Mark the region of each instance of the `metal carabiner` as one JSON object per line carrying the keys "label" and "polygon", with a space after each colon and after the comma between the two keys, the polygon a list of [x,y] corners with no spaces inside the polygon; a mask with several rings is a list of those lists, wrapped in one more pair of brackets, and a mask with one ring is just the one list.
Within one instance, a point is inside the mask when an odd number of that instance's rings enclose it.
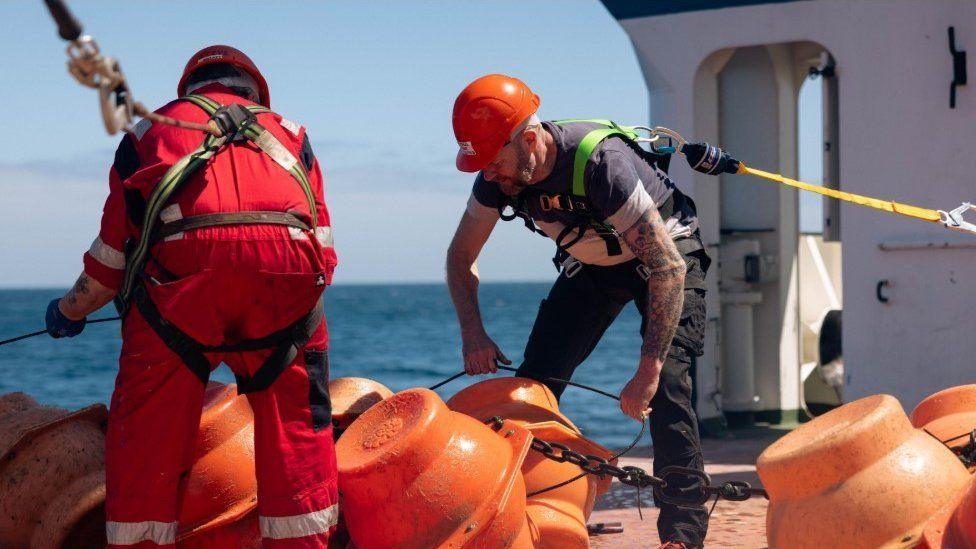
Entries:
{"label": "metal carabiner", "polygon": [[972,234],[976,234],[976,224],[965,221],[964,216],[967,211],[976,211],[976,205],[965,201],[962,205],[950,211],[937,210],[941,217],[941,223],[947,228]]}
{"label": "metal carabiner", "polygon": [[655,137],[655,141],[661,138],[667,138],[669,141],[669,145],[664,147],[660,147],[652,145],[653,152],[660,154],[675,154],[673,153],[683,154],[682,150],[687,141],[677,132],[666,127],[660,126],[656,126],[649,131]]}
{"label": "metal carabiner", "polygon": [[647,126],[636,125],[634,126],[629,126],[630,129],[635,131],[634,132],[636,136],[636,130],[642,130],[648,132],[649,137],[640,137],[639,135],[634,138],[634,141],[641,143],[654,143],[659,140],[661,136],[655,134],[653,129]]}

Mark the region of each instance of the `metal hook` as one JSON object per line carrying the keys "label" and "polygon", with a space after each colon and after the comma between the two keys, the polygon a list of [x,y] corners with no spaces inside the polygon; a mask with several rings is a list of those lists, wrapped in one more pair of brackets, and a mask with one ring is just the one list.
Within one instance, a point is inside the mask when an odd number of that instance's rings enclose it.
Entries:
{"label": "metal hook", "polygon": [[683,148],[686,143],[685,139],[677,132],[666,127],[660,126],[655,126],[651,131],[652,135],[659,137],[666,137],[672,145],[665,147],[657,147],[652,145],[652,149],[655,153],[662,154],[671,154],[676,153],[683,154]]}
{"label": "metal hook", "polygon": [[634,130],[642,130],[647,131],[650,135],[650,137],[642,137],[638,136],[634,138],[634,141],[644,143],[654,143],[660,139],[661,139],[661,136],[655,134],[653,129],[649,127],[645,126],[638,125],[630,127]]}
{"label": "metal hook", "polygon": [[976,234],[976,224],[965,221],[964,216],[967,211],[976,211],[976,206],[968,202],[964,202],[962,205],[950,211],[937,210],[941,217],[941,223],[946,227],[950,229]]}

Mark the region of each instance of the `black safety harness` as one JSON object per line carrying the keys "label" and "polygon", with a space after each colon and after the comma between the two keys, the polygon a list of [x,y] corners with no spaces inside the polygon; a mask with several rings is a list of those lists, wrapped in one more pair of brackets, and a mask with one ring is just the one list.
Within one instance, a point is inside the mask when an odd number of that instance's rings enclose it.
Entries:
{"label": "black safety harness", "polygon": [[[220,131],[220,136],[208,135],[199,147],[179,160],[164,174],[147,199],[139,240],[131,239],[126,245],[126,266],[122,285],[114,303],[124,318],[133,303],[148,324],[163,341],[204,384],[209,380],[211,365],[204,353],[271,350],[271,354],[250,378],[236,374],[239,394],[266,390],[296,357],[298,352],[309,340],[323,317],[322,298],[302,317],[290,325],[260,338],[250,339],[227,345],[211,346],[202,344],[165,319],[149,295],[148,285],[160,283],[145,271],[147,260],[152,260],[150,249],[162,239],[186,231],[205,227],[252,224],[281,225],[312,233],[317,224],[315,199],[303,166],[274,136],[257,122],[256,114],[272,112],[263,106],[223,105],[203,95],[190,95],[180,98],[203,109]],[[311,218],[297,211],[248,211],[206,214],[165,222],[160,219],[160,213],[177,190],[215,155],[233,143],[246,141],[256,146],[292,175],[306,196]],[[318,284],[325,287],[324,274]]]}
{"label": "black safety harness", "polygon": [[[528,189],[514,196],[510,196],[499,206],[499,214],[502,220],[508,221],[520,218],[528,230],[547,238],[551,238],[534,223],[527,206],[529,200],[538,199],[544,210],[548,204],[551,208],[576,213],[578,221],[564,227],[554,239],[557,250],[552,260],[557,270],[561,270],[566,276],[573,277],[582,267],[582,263],[571,256],[568,249],[584,238],[587,231],[591,230],[605,242],[608,256],[617,256],[623,253],[620,243],[619,234],[610,224],[598,218],[586,192],[585,168],[599,143],[612,136],[620,137],[635,144],[635,148],[649,164],[655,165],[666,174],[670,161],[670,154],[647,151],[636,145],[637,132],[635,127],[621,126],[609,120],[555,120],[555,125],[576,122],[587,122],[599,124],[604,127],[593,130],[585,135],[574,151],[574,167],[571,191],[554,195],[538,193]],[[657,209],[662,219],[669,219],[678,211],[683,210],[686,203],[693,201],[673,186],[670,195]],[[695,236],[675,240],[676,248],[684,255],[703,249],[700,240]],[[690,280],[686,278],[686,288],[706,289],[704,280]],[[651,276],[643,265],[638,265],[636,269],[639,275],[646,280]]]}

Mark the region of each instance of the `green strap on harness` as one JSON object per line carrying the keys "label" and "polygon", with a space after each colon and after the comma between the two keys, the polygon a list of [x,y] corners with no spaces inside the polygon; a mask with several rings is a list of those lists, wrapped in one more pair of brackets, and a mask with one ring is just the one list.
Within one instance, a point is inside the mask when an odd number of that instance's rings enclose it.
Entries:
{"label": "green strap on harness", "polygon": [[[174,193],[186,180],[231,142],[227,136],[218,137],[208,134],[199,147],[179,160],[167,170],[148,198],[139,242],[131,251],[127,250],[126,267],[121,287],[116,300],[116,306],[121,314],[125,315],[135,285],[148,257],[152,236],[161,211]],[[244,137],[257,146],[291,174],[303,190],[309,206],[313,227],[317,226],[317,213],[314,196],[306,174],[301,164],[275,137],[253,119],[243,130]],[[223,105],[203,95],[189,95],[181,98],[201,108],[212,118]],[[272,112],[263,106],[247,106],[247,110],[254,114]]]}
{"label": "green strap on harness", "polygon": [[612,136],[618,135],[632,140],[637,138],[638,134],[633,127],[621,126],[610,120],[598,119],[567,119],[554,121],[555,124],[561,124],[583,122],[599,124],[607,128],[593,130],[584,136],[576,150],[574,158],[572,189],[573,195],[584,198],[586,197],[585,170],[586,165],[597,146],[604,140]]}

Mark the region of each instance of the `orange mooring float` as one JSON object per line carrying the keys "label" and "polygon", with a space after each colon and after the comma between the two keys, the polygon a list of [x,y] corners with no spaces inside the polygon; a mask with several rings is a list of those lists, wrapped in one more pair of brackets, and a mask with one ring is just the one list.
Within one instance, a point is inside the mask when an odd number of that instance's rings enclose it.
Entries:
{"label": "orange mooring float", "polygon": [[0,396],[0,547],[10,548],[29,547],[53,548],[89,546],[104,542],[104,426],[108,413],[104,405],[97,404],[72,412],[56,407],[39,405],[34,399],[23,393],[12,393]]}
{"label": "orange mooring float", "polygon": [[371,379],[356,377],[342,377],[331,380],[328,385],[330,398],[332,406],[332,417],[336,438],[356,419],[373,405],[393,395],[392,391],[384,385]]}
{"label": "orange mooring float", "polygon": [[976,477],[973,477],[963,491],[930,520],[925,526],[919,548],[924,549],[971,549],[976,548]]}
{"label": "orange mooring float", "polygon": [[[517,377],[485,379],[464,389],[447,401],[448,407],[455,411],[464,413],[483,421],[494,416],[513,421],[524,427],[539,439],[563,444],[580,454],[610,459],[613,455],[610,451],[584,437],[573,423],[559,411],[557,400],[548,387],[538,381]],[[545,549],[588,547],[589,541],[586,524],[597,497],[609,489],[612,479],[585,475],[572,483],[528,497],[526,507],[534,547]],[[530,452],[521,467],[528,495],[546,489],[580,475],[580,468],[570,463],[560,463],[548,459],[536,452]]]}
{"label": "orange mooring float", "polygon": [[847,548],[910,547],[917,545],[926,521],[956,495],[970,479],[966,469],[952,451],[924,432],[913,427],[897,400],[890,395],[874,395],[847,404],[814,419],[781,438],[762,453],[757,462],[757,471],[769,496],[766,526],[770,548],[843,547]]}
{"label": "orange mooring float", "polygon": [[[105,525],[104,426],[108,412],[103,404],[96,404],[71,413],[60,408],[38,405],[34,399],[21,392],[0,396],[0,547],[20,548],[96,547],[105,545]],[[236,395],[236,386],[211,382],[206,388],[194,462],[180,491],[181,505],[176,545],[187,549],[213,547],[259,548],[260,540],[257,512],[253,436],[253,415],[245,397]]]}
{"label": "orange mooring float", "polygon": [[519,377],[501,377],[484,380],[471,385],[460,391],[447,401],[447,406],[453,410],[464,413],[480,420],[484,420],[496,416],[506,419],[513,419],[527,424],[549,421],[557,421],[577,432],[580,432],[570,419],[560,412],[557,399],[550,389],[540,382],[531,379]]}
{"label": "orange mooring float", "polygon": [[206,389],[196,445],[195,460],[180,491],[181,504],[176,545],[202,547],[260,547],[260,535],[256,510],[257,494],[253,440],[254,426],[252,410],[246,398],[237,394],[235,386],[210,381]]}
{"label": "orange mooring float", "polygon": [[[976,384],[969,384],[946,389],[929,396],[919,403],[911,413],[911,421],[914,426],[924,430],[941,441],[945,441],[948,446],[955,448],[964,446],[970,442],[969,434],[976,428]],[[975,466],[970,468],[971,473],[976,470]]]}
{"label": "orange mooring float", "polygon": [[433,391],[418,388],[401,392],[373,406],[350,425],[336,445],[344,520],[356,548],[417,547],[532,547],[525,518],[525,486],[519,470],[531,443],[530,432],[509,421],[497,431],[469,416],[451,411]]}

